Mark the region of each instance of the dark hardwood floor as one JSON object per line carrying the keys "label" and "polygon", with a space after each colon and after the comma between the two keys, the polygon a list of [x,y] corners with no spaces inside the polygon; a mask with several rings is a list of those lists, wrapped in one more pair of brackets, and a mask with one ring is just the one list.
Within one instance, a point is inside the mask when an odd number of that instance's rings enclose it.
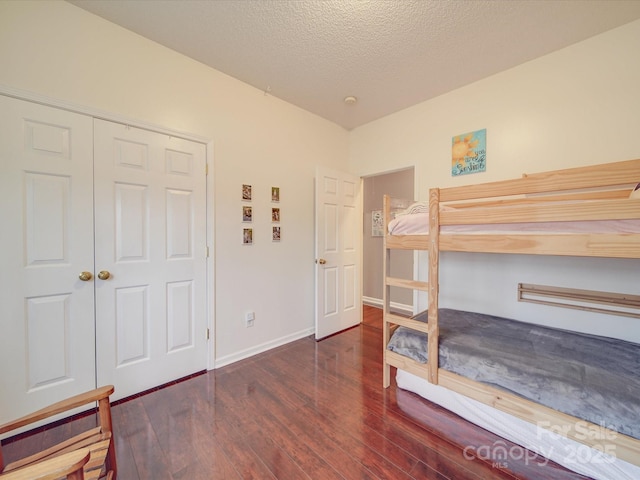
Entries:
{"label": "dark hardwood floor", "polygon": [[[472,425],[447,411],[393,385],[388,389],[382,389],[381,315],[378,309],[365,306],[363,324],[319,342],[307,338],[114,406],[113,411],[120,480],[208,479],[483,479],[487,478],[522,479],[579,479],[583,478],[505,441],[504,446],[514,454],[508,459],[472,458],[471,449],[484,445],[494,445],[500,438]],[[92,415],[8,443],[4,449],[6,461],[37,450],[95,421]]]}

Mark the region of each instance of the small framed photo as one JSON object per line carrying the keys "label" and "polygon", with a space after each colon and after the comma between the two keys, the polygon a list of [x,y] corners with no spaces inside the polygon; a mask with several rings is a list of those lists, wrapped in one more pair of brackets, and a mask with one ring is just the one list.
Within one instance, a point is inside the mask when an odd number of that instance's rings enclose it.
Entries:
{"label": "small framed photo", "polygon": [[271,198],[272,202],[279,202],[280,200],[280,188],[278,187],[271,187]]}
{"label": "small framed photo", "polygon": [[275,242],[279,242],[281,238],[281,227],[279,226],[276,226],[272,227],[272,241]]}
{"label": "small framed photo", "polygon": [[243,231],[243,236],[242,243],[246,245],[252,244],[253,242],[253,229],[251,228],[244,228]]}
{"label": "small framed photo", "polygon": [[384,230],[384,223],[382,210],[373,210],[372,213],[372,237],[378,237],[383,236]]}
{"label": "small framed photo", "polygon": [[247,184],[243,184],[242,187],[242,200],[245,201],[251,201],[252,199],[252,186]]}
{"label": "small framed photo", "polygon": [[280,208],[272,208],[272,222],[277,223],[281,222],[280,221]]}
{"label": "small framed photo", "polygon": [[252,207],[250,206],[243,206],[242,209],[242,216],[243,222],[252,222]]}

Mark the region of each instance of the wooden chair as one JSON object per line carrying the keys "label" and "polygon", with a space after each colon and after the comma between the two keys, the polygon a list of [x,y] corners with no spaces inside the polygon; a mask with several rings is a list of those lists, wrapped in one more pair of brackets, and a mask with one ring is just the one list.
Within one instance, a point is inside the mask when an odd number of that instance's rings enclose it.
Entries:
{"label": "wooden chair", "polygon": [[77,435],[57,445],[30,456],[5,465],[0,447],[0,480],[52,480],[60,478],[94,480],[101,478],[116,480],[117,469],[109,397],[114,391],[114,386],[108,385],[59,402],[24,417],[0,426],[0,435],[7,433],[50,417],[98,401],[98,412],[99,426]]}

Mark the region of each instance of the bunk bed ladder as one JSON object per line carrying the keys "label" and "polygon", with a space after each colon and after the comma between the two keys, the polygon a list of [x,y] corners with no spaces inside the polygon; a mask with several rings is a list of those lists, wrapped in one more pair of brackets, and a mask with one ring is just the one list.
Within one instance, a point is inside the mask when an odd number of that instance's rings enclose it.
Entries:
{"label": "bunk bed ladder", "polygon": [[[426,333],[428,330],[428,324],[413,319],[408,317],[392,313],[391,308],[391,287],[397,287],[428,292],[428,282],[392,277],[390,274],[390,258],[392,249],[415,249],[413,242],[408,243],[394,244],[393,248],[388,243],[389,234],[385,231],[383,237],[383,248],[384,252],[383,263],[383,275],[384,279],[383,300],[383,346],[384,350],[383,367],[383,387],[386,388],[390,385],[391,377],[391,367],[393,363],[398,363],[392,359],[398,357],[391,352],[387,351],[386,347],[391,337],[392,331],[399,326],[403,326]],[[384,215],[383,218],[387,219],[391,218],[391,203],[389,195],[385,195],[383,202]]]}

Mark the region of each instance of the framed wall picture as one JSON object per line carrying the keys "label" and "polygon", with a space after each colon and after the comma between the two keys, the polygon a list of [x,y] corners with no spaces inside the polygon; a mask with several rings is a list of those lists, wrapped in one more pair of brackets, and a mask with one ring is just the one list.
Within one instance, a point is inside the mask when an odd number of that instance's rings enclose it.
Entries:
{"label": "framed wall picture", "polygon": [[280,221],[280,208],[272,208],[272,222],[277,223],[281,222]]}
{"label": "framed wall picture", "polygon": [[281,227],[279,226],[273,226],[272,229],[272,241],[277,242],[279,242],[281,238]]}
{"label": "framed wall picture", "polygon": [[242,218],[243,222],[252,222],[252,207],[250,206],[243,206],[242,209]]}
{"label": "framed wall picture", "polygon": [[242,243],[246,245],[252,244],[253,242],[253,229],[251,228],[244,228],[243,231]]}
{"label": "framed wall picture", "polygon": [[248,184],[243,184],[242,187],[242,200],[245,201],[251,201],[252,199],[252,186]]}
{"label": "framed wall picture", "polygon": [[274,202],[280,202],[280,188],[278,187],[271,187],[271,201]]}
{"label": "framed wall picture", "polygon": [[384,228],[383,221],[383,217],[382,210],[375,210],[371,212],[372,238],[373,237],[383,236]]}
{"label": "framed wall picture", "polygon": [[451,168],[452,176],[456,176],[477,173],[486,171],[486,129],[480,130],[459,135],[452,138],[452,164]]}

